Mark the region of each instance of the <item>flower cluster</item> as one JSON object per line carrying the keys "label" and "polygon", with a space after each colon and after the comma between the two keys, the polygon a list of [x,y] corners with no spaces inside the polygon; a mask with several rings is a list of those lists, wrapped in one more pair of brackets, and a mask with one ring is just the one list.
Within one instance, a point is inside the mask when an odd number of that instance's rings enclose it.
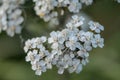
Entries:
{"label": "flower cluster", "polygon": [[24,0],[2,0],[2,5],[0,7],[0,34],[2,31],[6,31],[7,34],[12,37],[16,34],[14,33],[19,34],[21,33],[21,27],[22,29],[21,24],[23,21],[24,20],[22,16],[21,17],[22,11],[19,7],[20,5],[24,3]]}
{"label": "flower cluster", "polygon": [[63,74],[64,70],[68,70],[69,73],[74,73],[72,72],[80,73],[82,69],[89,61],[88,62],[89,53],[93,48],[97,48],[98,47],[103,48],[104,44],[104,40],[105,39],[101,38],[100,32],[104,30],[104,27],[97,22],[91,21],[90,20],[87,26],[88,26],[88,30],[86,31],[81,28],[82,25],[84,25],[85,19],[84,17],[80,16],[74,15],[70,21],[66,24],[66,28],[61,31],[53,31],[50,33],[50,37],[47,38],[43,36],[38,38],[34,38],[26,41],[24,49],[27,54],[26,59],[26,61],[30,61],[32,65],[32,69],[35,70],[37,75],[41,75],[41,73],[46,71],[46,69],[52,69],[52,65],[54,65],[58,68],[58,72],[59,74]]}
{"label": "flower cluster", "polygon": [[35,7],[34,8],[36,12],[37,15],[41,17],[40,18],[44,19],[44,21],[49,22],[47,21],[56,20],[56,23],[53,23],[57,25],[59,22],[57,17],[59,16],[57,15],[63,15],[64,14],[64,10],[66,7],[69,11],[70,12],[74,13],[78,13],[82,7],[82,3],[87,5],[91,5],[93,1],[94,0],[33,0],[34,3],[35,1]]}
{"label": "flower cluster", "polygon": [[33,38],[32,40],[28,40],[25,44],[26,46],[24,48],[25,52],[27,52],[28,53],[26,57],[26,61],[31,61],[33,71],[34,70],[35,70],[37,75],[41,75],[42,72],[46,72],[46,69],[51,69],[52,68],[52,64],[51,63],[52,57],[49,52],[50,51],[46,50],[45,46],[43,45],[46,41],[46,37],[42,36],[43,37]]}

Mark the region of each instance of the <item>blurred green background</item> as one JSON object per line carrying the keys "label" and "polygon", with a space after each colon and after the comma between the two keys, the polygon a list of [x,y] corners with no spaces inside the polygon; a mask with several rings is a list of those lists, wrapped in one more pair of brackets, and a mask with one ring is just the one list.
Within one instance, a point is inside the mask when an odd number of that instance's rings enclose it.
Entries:
{"label": "blurred green background", "polygon": [[82,10],[94,20],[100,22],[100,24],[104,25],[105,29],[105,30],[102,34],[105,39],[105,47],[102,49],[95,49],[91,52],[90,53],[90,59],[89,57],[90,62],[84,67],[83,71],[79,74],[74,74],[76,73],[70,74],[67,72],[66,71],[63,75],[59,75],[57,74],[57,70],[55,67],[51,70],[49,70],[45,73],[42,74],[42,76],[36,76],[34,72],[33,70],[32,72],[31,66],[29,63],[25,62],[25,55],[26,55],[23,50],[23,46],[24,46],[23,42],[21,40],[21,36],[26,40],[26,39],[43,35],[48,35],[50,31],[58,29],[60,29],[59,27],[53,28],[48,27],[46,23],[38,17],[35,14],[34,10],[32,9],[34,5],[33,4],[31,0],[27,0],[26,4],[20,7],[24,10],[24,12],[23,16],[25,16],[25,21],[23,25],[23,30],[21,35],[17,35],[14,37],[12,38],[8,37],[3,31],[0,35],[0,80],[120,80],[120,2],[119,4],[113,0],[94,0],[94,1],[93,5],[86,7],[85,6]]}

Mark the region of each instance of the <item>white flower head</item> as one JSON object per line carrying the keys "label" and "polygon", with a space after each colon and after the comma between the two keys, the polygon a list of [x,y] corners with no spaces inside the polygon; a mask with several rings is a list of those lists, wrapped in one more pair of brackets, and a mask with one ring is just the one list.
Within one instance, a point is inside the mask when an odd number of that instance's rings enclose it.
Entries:
{"label": "white flower head", "polygon": [[22,10],[18,7],[25,2],[23,1],[25,0],[8,0],[10,1],[6,0],[2,0],[2,5],[0,7],[0,24],[1,28],[0,26],[0,33],[2,31],[6,31],[7,35],[10,35],[8,36],[12,37],[16,34],[20,34],[22,29],[21,24],[23,23],[24,19],[22,16]]}
{"label": "white flower head", "polygon": [[[53,31],[51,32],[49,37],[48,38],[44,36],[31,39],[31,40],[26,41],[24,49],[27,54],[26,59],[26,61],[30,61],[32,66],[32,69],[37,73],[35,74],[40,75],[43,73],[41,72],[46,72],[47,69],[52,69],[52,65],[55,65],[58,69],[58,74],[63,74],[65,70],[68,70],[69,73],[74,73],[72,72],[80,73],[85,65],[89,62],[88,57],[89,59],[89,52],[94,48],[100,47],[101,49],[104,45],[104,39],[100,37],[102,36],[100,34],[96,34],[97,32],[95,31],[97,28],[101,30],[103,30],[99,27],[97,27],[93,25],[94,23],[86,25],[89,27],[91,25],[94,27],[90,29],[92,29],[95,27],[94,31],[92,31],[89,29],[85,31],[80,27],[85,24],[84,21],[84,17],[75,15],[73,16],[72,16],[71,20],[66,24],[66,28],[60,31]],[[60,4],[61,3],[65,0],[59,0]],[[47,43],[47,46],[45,46],[43,45]],[[100,24],[99,26],[101,26]]]}
{"label": "white flower head", "polygon": [[[45,22],[51,21],[49,22],[56,25],[58,25],[59,21],[58,18],[59,14],[60,16],[63,15],[64,15],[65,10],[64,12],[63,8],[67,8],[69,12],[74,13],[79,13],[82,8],[82,3],[86,3],[84,4],[88,5],[92,4],[93,0],[83,0],[85,1],[81,0],[34,0],[32,1],[36,4],[35,5],[34,9],[37,15],[41,17],[40,18],[44,19]],[[55,9],[59,9],[62,11],[60,13]],[[55,22],[53,22],[54,20]],[[55,20],[56,18],[56,21]]]}

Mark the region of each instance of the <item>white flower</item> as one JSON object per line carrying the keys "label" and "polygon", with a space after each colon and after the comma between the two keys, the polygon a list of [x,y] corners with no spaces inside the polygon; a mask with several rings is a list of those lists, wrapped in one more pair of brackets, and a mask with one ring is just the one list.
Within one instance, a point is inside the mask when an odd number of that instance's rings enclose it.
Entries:
{"label": "white flower", "polygon": [[30,51],[29,51],[26,57],[26,61],[28,62],[29,61],[33,61],[34,59],[34,55],[36,54],[34,54]]}
{"label": "white flower", "polygon": [[82,2],[80,3],[85,3],[87,5],[91,5],[93,2],[93,0],[79,0]]}
{"label": "white flower", "polygon": [[84,43],[84,47],[87,51],[91,51],[92,49],[91,42],[86,42]]}
{"label": "white flower", "polygon": [[104,40],[105,39],[101,38],[100,34],[96,34],[95,36],[94,34],[94,37],[92,41],[92,45],[95,49],[98,45],[100,48],[103,48],[104,44]]}
{"label": "white flower", "polygon": [[77,67],[75,72],[78,73],[80,73],[82,70],[82,64],[79,64]]}
{"label": "white flower", "polygon": [[47,41],[45,40],[47,40],[45,36],[43,36],[41,38],[41,42],[43,43]]}
{"label": "white flower", "polygon": [[82,57],[83,58],[89,57],[89,53],[84,49],[81,50],[77,52],[78,56]]}
{"label": "white flower", "polygon": [[80,16],[79,18],[77,15],[73,15],[75,16],[72,16],[74,26],[77,27],[81,27],[79,26],[83,25],[84,19],[85,21],[84,17]]}
{"label": "white flower", "polygon": [[57,46],[63,44],[65,40],[64,37],[64,36],[61,32],[57,31],[57,32],[54,31],[50,33],[50,36],[52,37],[48,38],[48,43],[52,43],[52,47],[53,49],[57,49],[59,47]]}
{"label": "white flower", "polygon": [[68,41],[64,44],[66,44],[66,47],[68,47],[72,50],[75,50],[76,49],[78,44],[79,44],[81,43],[77,42],[78,40],[76,36],[72,35],[69,37],[69,41]]}
{"label": "white flower", "polygon": [[59,68],[58,73],[59,74],[63,74],[64,70],[64,68]]}
{"label": "white flower", "polygon": [[82,4],[78,1],[80,0],[71,0],[70,4],[68,8],[70,12],[76,13],[80,12],[78,11],[82,8]]}
{"label": "white flower", "polygon": [[52,43],[52,48],[54,49],[58,48],[59,43],[58,42],[58,33],[60,32],[56,32],[54,31],[50,33],[50,36],[52,37],[48,38],[48,43]]}
{"label": "white flower", "polygon": [[85,42],[90,42],[93,37],[93,33],[88,31],[89,32],[86,32],[82,30],[76,35],[78,36],[80,41]]}
{"label": "white flower", "polygon": [[99,33],[104,30],[104,27],[97,22],[90,21],[88,24],[90,25],[90,28],[91,30],[97,32],[95,33]]}
{"label": "white flower", "polygon": [[52,43],[57,42],[58,38],[58,33],[54,31],[50,33],[50,36],[52,37],[48,38],[48,43]]}

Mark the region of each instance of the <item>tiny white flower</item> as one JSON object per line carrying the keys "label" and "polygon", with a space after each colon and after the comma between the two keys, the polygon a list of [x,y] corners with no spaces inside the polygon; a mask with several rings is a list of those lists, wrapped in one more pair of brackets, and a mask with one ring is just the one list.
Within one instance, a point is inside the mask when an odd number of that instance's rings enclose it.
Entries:
{"label": "tiny white flower", "polygon": [[53,49],[57,49],[59,45],[56,41],[55,43],[52,44],[51,48]]}
{"label": "tiny white flower", "polygon": [[80,73],[82,70],[82,64],[80,64],[77,66],[76,73]]}
{"label": "tiny white flower", "polygon": [[75,36],[70,36],[69,39],[70,40],[66,42],[66,47],[68,47],[72,50],[75,50],[77,46],[75,45],[79,44],[77,41],[77,37]]}
{"label": "tiny white flower", "polygon": [[76,13],[80,12],[79,11],[82,7],[81,2],[80,4],[79,0],[71,0],[71,2],[68,8],[70,12]]}
{"label": "tiny white flower", "polygon": [[93,2],[93,0],[80,0],[81,2],[86,4],[87,5],[91,5]]}
{"label": "tiny white flower", "polygon": [[90,42],[93,37],[93,33],[91,32],[86,32],[81,30],[77,35],[78,36],[80,41],[85,42]]}
{"label": "tiny white flower", "polygon": [[41,75],[42,74],[41,70],[36,70],[35,74],[37,75]]}
{"label": "tiny white flower", "polygon": [[83,57],[81,58],[85,58],[89,56],[88,52],[84,49],[81,50],[77,52],[78,56]]}
{"label": "tiny white flower", "polygon": [[104,40],[105,39],[101,38],[100,34],[96,34],[93,39],[92,42],[92,46],[95,48],[99,46],[101,48],[103,48],[104,44]]}
{"label": "tiny white flower", "polygon": [[42,35],[41,40],[43,43],[46,42],[47,39],[44,35],[43,37]]}
{"label": "tiny white flower", "polygon": [[91,30],[97,32],[95,33],[99,33],[104,30],[104,27],[97,22],[90,21],[88,24],[89,24]]}
{"label": "tiny white flower", "polygon": [[81,27],[79,26],[83,25],[84,21],[84,19],[81,15],[80,17],[76,15],[74,15],[73,17],[72,15],[73,22],[72,20],[73,26],[77,27]]}
{"label": "tiny white flower", "polygon": [[64,70],[64,68],[59,68],[58,73],[59,74],[63,74]]}

